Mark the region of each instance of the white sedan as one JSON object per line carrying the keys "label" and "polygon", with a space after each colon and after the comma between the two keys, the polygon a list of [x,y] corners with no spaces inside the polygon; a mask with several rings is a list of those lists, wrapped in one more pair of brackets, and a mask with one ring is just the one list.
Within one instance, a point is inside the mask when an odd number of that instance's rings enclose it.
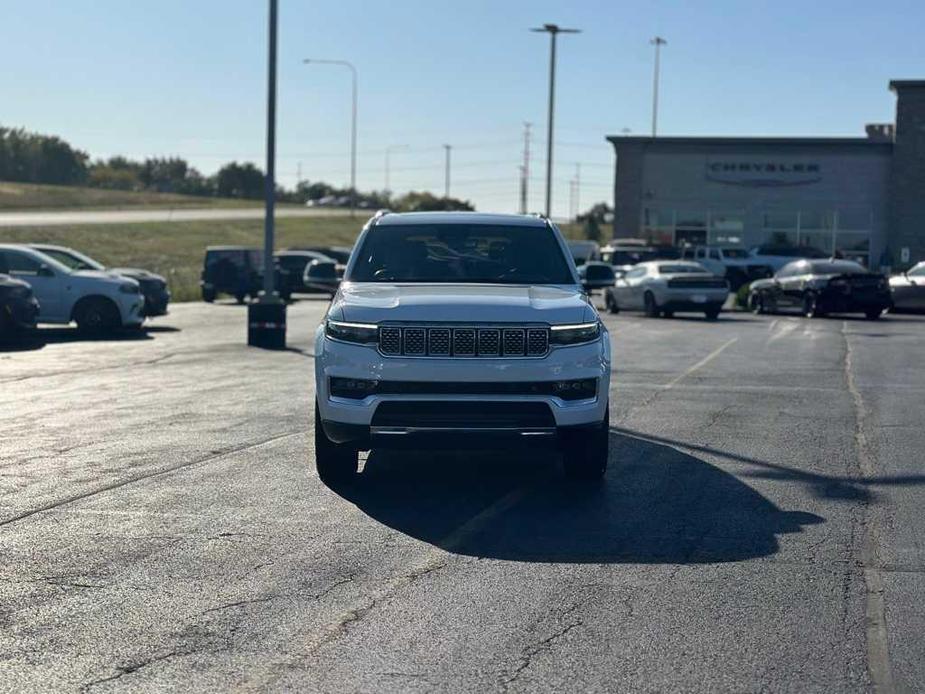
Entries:
{"label": "white sedan", "polygon": [[643,310],[648,317],[664,316],[669,317],[676,312],[702,312],[710,320],[717,318],[729,294],[729,283],[724,279],[716,276],[698,263],[682,261],[651,261],[638,264],[617,280],[614,286],[605,291],[605,304],[609,312],[616,313],[622,310]]}

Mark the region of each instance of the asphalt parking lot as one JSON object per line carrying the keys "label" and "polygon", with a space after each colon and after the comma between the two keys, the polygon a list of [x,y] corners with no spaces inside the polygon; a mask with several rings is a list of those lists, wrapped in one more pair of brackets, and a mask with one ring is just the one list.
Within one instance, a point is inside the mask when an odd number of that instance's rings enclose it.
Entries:
{"label": "asphalt parking lot", "polygon": [[552,460],[537,455],[370,454],[360,484],[334,492],[317,479],[312,462],[313,333],[327,303],[308,299],[289,308],[289,351],[269,352],[245,348],[243,307],[181,303],[144,333],[84,342],[67,329],[46,330],[44,345],[0,353],[0,686],[1,691],[473,691],[856,690],[925,689],[925,421],[924,316],[890,316],[879,322],[726,314],[718,321],[606,316],[614,341],[610,471],[599,489],[566,485]]}

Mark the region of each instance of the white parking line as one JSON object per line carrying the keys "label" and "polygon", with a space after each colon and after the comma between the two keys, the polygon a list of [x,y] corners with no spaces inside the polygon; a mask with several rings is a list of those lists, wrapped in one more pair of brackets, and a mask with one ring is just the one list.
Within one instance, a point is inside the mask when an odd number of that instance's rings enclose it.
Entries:
{"label": "white parking line", "polygon": [[665,390],[669,389],[695,372],[709,363],[718,356],[726,349],[733,344],[738,341],[739,337],[735,337],[726,342],[715,350],[666,384],[662,389]]}

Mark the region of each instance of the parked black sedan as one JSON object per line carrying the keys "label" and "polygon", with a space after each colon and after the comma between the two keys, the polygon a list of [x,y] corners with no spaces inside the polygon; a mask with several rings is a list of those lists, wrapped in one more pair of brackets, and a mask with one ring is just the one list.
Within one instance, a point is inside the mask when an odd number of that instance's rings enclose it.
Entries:
{"label": "parked black sedan", "polygon": [[329,263],[336,263],[336,261],[320,252],[288,249],[290,250],[277,251],[274,255],[280,268],[288,273],[290,285],[290,293],[306,293],[327,292],[327,289],[322,289],[312,286],[306,285],[304,281],[305,268],[313,261],[319,261]]}
{"label": "parked black sedan", "polygon": [[31,287],[28,283],[5,274],[0,274],[0,339],[6,338],[19,331],[35,328],[40,308]]}
{"label": "parked black sedan", "polygon": [[32,248],[41,252],[60,262],[71,269],[104,271],[136,280],[139,284],[144,300],[142,312],[145,317],[161,316],[168,314],[168,306],[171,296],[166,280],[163,276],[138,268],[108,268],[94,259],[68,247],[46,244],[31,244]]}
{"label": "parked black sedan", "polygon": [[891,304],[890,287],[885,276],[869,271],[856,262],[836,259],[824,260],[803,259],[786,264],[772,278],[754,281],[749,288],[749,304],[756,313],[774,313],[782,309],[796,309],[808,317],[819,317],[831,313],[862,313],[869,319],[877,319]]}

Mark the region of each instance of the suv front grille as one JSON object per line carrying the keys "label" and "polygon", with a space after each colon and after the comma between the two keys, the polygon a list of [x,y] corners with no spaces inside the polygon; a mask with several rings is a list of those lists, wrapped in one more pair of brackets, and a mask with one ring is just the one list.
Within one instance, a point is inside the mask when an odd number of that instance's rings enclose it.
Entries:
{"label": "suv front grille", "polygon": [[549,329],[545,327],[477,327],[381,326],[379,330],[379,351],[385,356],[448,357],[543,357],[549,352]]}

